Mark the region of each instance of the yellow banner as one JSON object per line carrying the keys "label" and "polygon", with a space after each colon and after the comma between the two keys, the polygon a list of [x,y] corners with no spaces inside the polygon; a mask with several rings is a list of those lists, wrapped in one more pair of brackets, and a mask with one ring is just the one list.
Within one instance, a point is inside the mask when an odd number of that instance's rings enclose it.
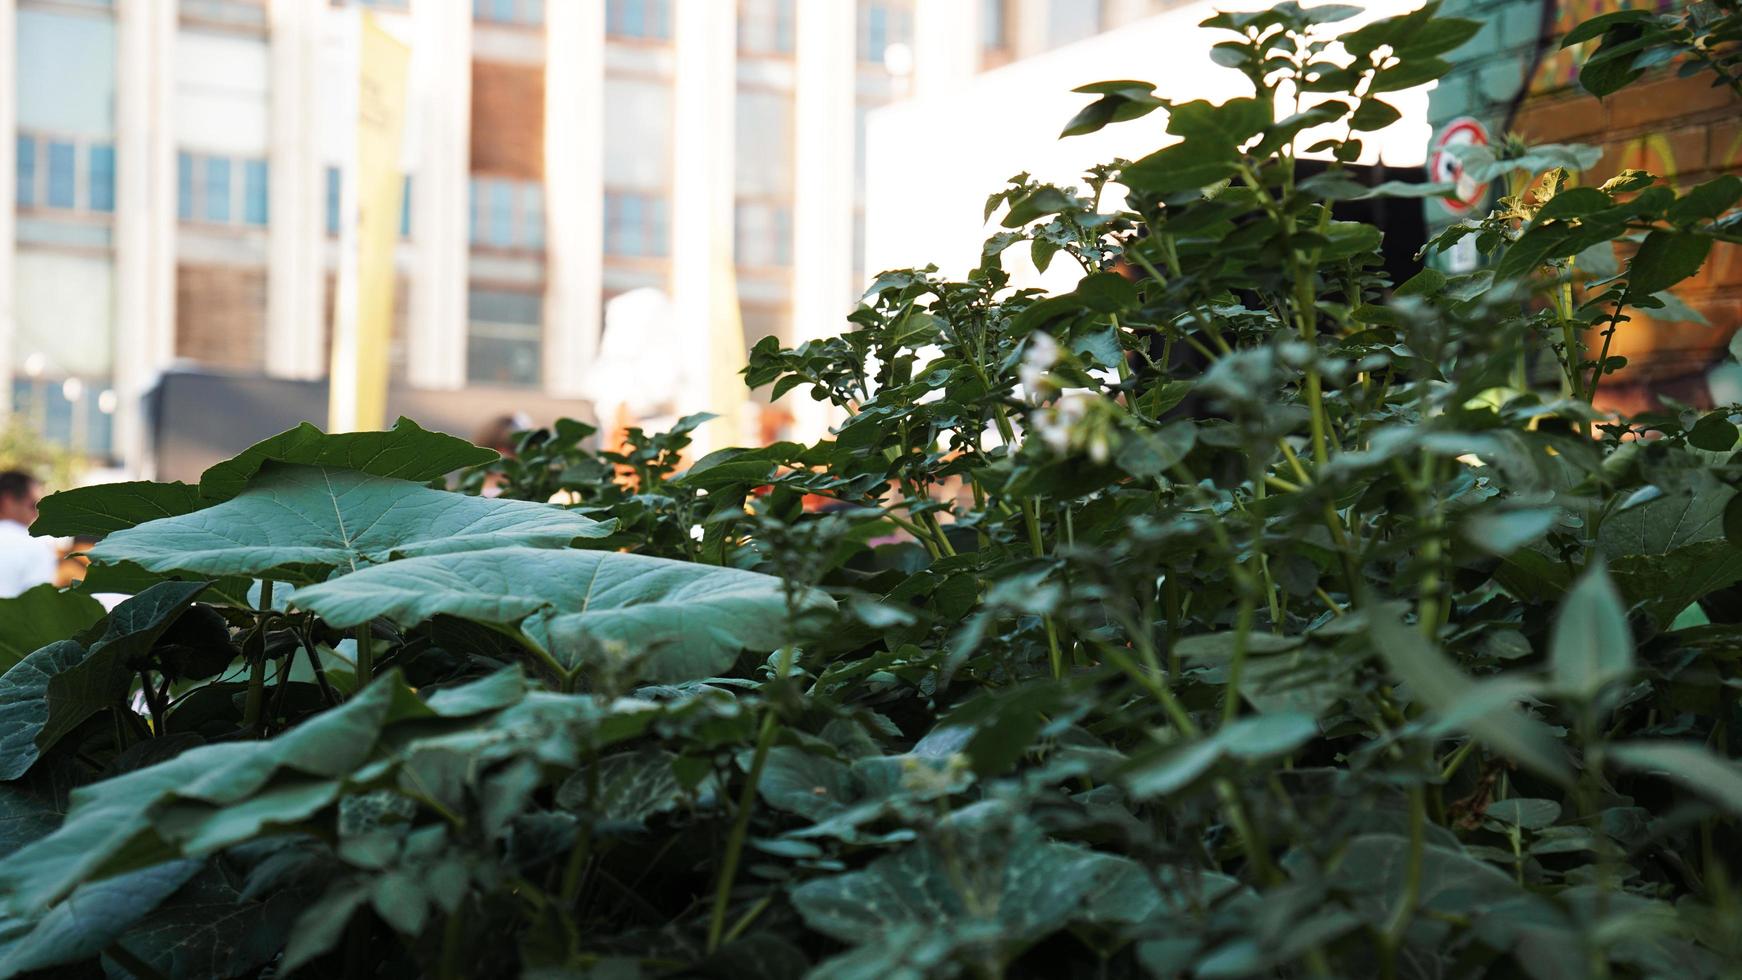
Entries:
{"label": "yellow banner", "polygon": [[399,233],[404,183],[400,167],[410,49],[381,28],[372,15],[364,11],[361,24],[355,174],[358,208],[355,241],[355,290],[340,290],[340,298],[354,300],[354,311],[336,311],[330,379],[329,430],[335,432],[381,429],[384,425],[395,280],[394,255]]}

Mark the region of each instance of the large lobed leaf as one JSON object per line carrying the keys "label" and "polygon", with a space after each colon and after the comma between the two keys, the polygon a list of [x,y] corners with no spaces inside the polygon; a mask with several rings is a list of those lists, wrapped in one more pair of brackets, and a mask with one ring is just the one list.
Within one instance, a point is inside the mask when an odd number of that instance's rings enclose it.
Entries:
{"label": "large lobed leaf", "polygon": [[397,557],[442,554],[512,545],[561,547],[578,538],[604,538],[615,528],[612,522],[596,522],[558,507],[534,502],[486,499],[436,490],[408,481],[316,466],[268,464],[241,494],[216,506],[114,532],[90,551],[93,562],[132,562],[151,572],[189,572],[212,576],[245,575],[308,579],[311,569],[353,569]]}
{"label": "large lobed leaf", "polygon": [[180,483],[125,482],[77,488],[50,495],[41,502],[39,519],[31,527],[37,535],[96,537],[151,521],[186,514],[227,500],[242,492],[250,481],[268,462],[314,465],[424,483],[458,469],[490,462],[498,454],[450,435],[425,430],[409,419],[401,418],[387,431],[329,434],[306,422],[265,440],[206,470],[197,486]]}
{"label": "large lobed leaf", "polygon": [[[741,570],[623,553],[523,548],[495,548],[488,550],[391,562],[295,591],[290,601],[342,629],[382,616],[408,626],[444,614],[487,623],[519,627],[529,640],[551,653],[570,670],[606,655],[609,647],[621,645],[629,654],[645,654],[644,675],[661,680],[679,680],[710,676],[727,667],[740,649],[770,652],[789,640],[787,589],[779,578]],[[799,611],[833,608],[833,601],[817,591],[802,591],[794,598]]]}
{"label": "large lobed leaf", "polygon": [[36,650],[82,631],[101,619],[104,613],[103,606],[90,596],[77,592],[60,590],[49,583],[34,587],[15,597],[0,599],[0,672],[4,672]]}
{"label": "large lobed leaf", "polygon": [[115,607],[101,634],[57,641],[34,652],[0,677],[0,779],[14,779],[24,774],[43,753],[90,716],[107,709],[127,710],[120,706],[131,682],[134,662],[190,607],[190,603],[206,587],[204,582],[158,584]]}

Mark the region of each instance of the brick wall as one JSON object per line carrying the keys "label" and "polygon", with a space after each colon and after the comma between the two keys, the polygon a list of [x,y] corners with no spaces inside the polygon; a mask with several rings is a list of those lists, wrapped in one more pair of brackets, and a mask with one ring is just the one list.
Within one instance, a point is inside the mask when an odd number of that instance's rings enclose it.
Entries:
{"label": "brick wall", "polygon": [[543,152],[544,76],[542,67],[474,60],[472,65],[471,168],[473,172],[527,180],[541,180],[543,175]]}
{"label": "brick wall", "polygon": [[205,366],[242,371],[259,371],[263,368],[267,294],[267,270],[237,266],[181,264],[176,269],[176,350],[178,357],[189,358]]}
{"label": "brick wall", "polygon": [[[1455,0],[1445,6],[1448,14],[1483,20],[1483,31],[1453,57],[1458,64],[1430,97],[1430,121],[1437,132],[1452,119],[1467,116],[1481,120],[1497,140],[1510,129],[1533,143],[1585,143],[1603,148],[1599,164],[1578,178],[1582,184],[1599,183],[1627,168],[1648,170],[1682,193],[1719,174],[1742,172],[1742,102],[1727,88],[1714,88],[1705,74],[1677,79],[1673,65],[1600,101],[1579,88],[1576,76],[1586,50],[1559,50],[1559,37],[1578,23],[1623,5],[1614,0]],[[1628,367],[1616,378],[1605,399],[1609,406],[1635,412],[1650,406],[1659,393],[1682,401],[1707,402],[1706,373],[1725,359],[1728,340],[1742,322],[1742,247],[1717,244],[1700,274],[1675,288],[1676,295],[1706,318],[1712,326],[1654,321],[1638,313],[1618,332],[1612,353],[1629,358]],[[1429,204],[1429,223],[1443,225],[1454,218],[1442,205]]]}

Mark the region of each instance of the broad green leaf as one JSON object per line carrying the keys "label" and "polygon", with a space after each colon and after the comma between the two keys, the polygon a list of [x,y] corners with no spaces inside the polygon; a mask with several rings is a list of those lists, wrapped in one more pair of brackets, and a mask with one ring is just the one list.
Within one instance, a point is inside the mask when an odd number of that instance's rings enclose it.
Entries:
{"label": "broad green leaf", "polygon": [[1711,413],[1701,418],[1687,433],[1688,442],[1696,448],[1712,452],[1727,452],[1734,448],[1738,440],[1738,430],[1736,425],[1728,419],[1728,413],[1720,411]]}
{"label": "broad green leaf", "polygon": [[1550,664],[1556,685],[1561,691],[1583,700],[1590,700],[1611,682],[1627,678],[1634,670],[1632,637],[1622,599],[1600,559],[1579,578],[1562,603],[1554,625],[1550,648]]}
{"label": "broad green leaf", "polygon": [[1137,191],[1162,196],[1200,189],[1227,179],[1235,173],[1237,166],[1236,152],[1232,146],[1207,146],[1186,142],[1161,149],[1125,167],[1120,173],[1119,182]]}
{"label": "broad green leaf", "polygon": [[[267,741],[226,742],[193,748],[167,761],[109,778],[73,791],[65,821],[53,832],[0,859],[0,893],[11,910],[30,914],[63,898],[82,883],[140,868],[176,856],[180,840],[153,825],[171,803],[204,804],[215,812],[253,798],[282,773],[294,774],[300,784],[344,778],[370,757],[396,702],[407,698],[416,703],[395,672],[385,675],[355,697]],[[205,827],[183,819],[178,829],[181,835],[199,834]]]}
{"label": "broad green leaf", "polygon": [[1351,130],[1363,132],[1383,129],[1401,118],[1401,112],[1384,101],[1377,99],[1369,99],[1361,102],[1351,117],[1349,123]]}
{"label": "broad green leaf", "polygon": [[[1375,609],[1369,627],[1373,643],[1391,671],[1406,684],[1412,698],[1446,716],[1458,710],[1464,701],[1474,696],[1477,685],[1453,665],[1420,631],[1404,624],[1394,613]],[[1459,726],[1486,745],[1543,776],[1563,785],[1572,785],[1573,778],[1564,753],[1548,727],[1513,708],[1510,704],[1500,704],[1463,719]]]}
{"label": "broad green leaf", "polygon": [[[912,941],[941,943],[947,947],[987,943],[1012,952],[1084,915],[1090,898],[1116,880],[1127,882],[1128,859],[1050,840],[1025,821],[1013,831],[997,826],[986,811],[996,804],[979,804],[948,817],[940,830],[952,843],[950,851],[922,842],[871,862],[864,870],[807,881],[790,889],[792,904],[810,928],[848,944],[887,946],[890,934],[913,929]],[[883,949],[884,958],[901,956],[900,950]]]}
{"label": "broad green leaf", "polygon": [[75,635],[101,619],[104,614],[103,606],[88,595],[74,591],[61,591],[51,584],[43,584],[12,598],[0,598],[0,674],[36,650],[53,642]]}
{"label": "broad green leaf", "polygon": [[204,980],[252,975],[278,955],[288,937],[291,920],[310,898],[308,886],[280,887],[258,896],[247,892],[247,881],[239,873],[214,862],[120,937],[118,945],[171,980]]}
{"label": "broad green leaf", "polygon": [[1742,816],[1742,768],[1734,760],[1721,758],[1702,745],[1694,742],[1666,740],[1628,741],[1611,744],[1605,751],[1606,757],[1622,768],[1659,775],[1724,808],[1734,815]]}
{"label": "broad green leaf", "polygon": [[598,820],[626,826],[641,827],[649,817],[675,808],[684,796],[673,771],[674,754],[660,749],[646,748],[604,757],[595,765],[576,771],[558,787],[555,800],[558,806]]}
{"label": "broad green leaf", "polygon": [[144,655],[205,587],[205,583],[164,583],[119,604],[110,614],[100,635],[60,640],[34,652],[0,676],[0,779],[15,779],[27,771],[45,751],[95,713],[106,710],[126,710],[121,703],[135,675],[131,662]]}
{"label": "broad green leaf", "polygon": [[[382,616],[409,626],[442,614],[520,629],[532,643],[556,656],[569,669],[601,659],[645,655],[644,675],[665,681],[706,677],[727,667],[740,649],[769,653],[790,638],[786,590],[778,578],[741,570],[622,553],[501,547],[490,550],[390,562],[295,591],[290,601],[341,628]],[[818,592],[804,592],[795,598],[800,611],[833,608],[833,601]]]}
{"label": "broad green leaf", "polygon": [[213,507],[115,532],[91,550],[93,562],[131,561],[152,572],[182,571],[216,576],[239,575],[307,579],[310,569],[352,569],[397,558],[450,553],[510,545],[561,547],[578,538],[603,538],[614,530],[613,522],[597,522],[555,506],[535,502],[489,499],[436,490],[402,480],[313,466],[270,465],[239,495]]}
{"label": "broad green leaf", "polygon": [[222,501],[241,493],[268,462],[309,465],[423,483],[457,470],[494,461],[498,453],[450,435],[424,430],[412,420],[401,417],[390,430],[335,434],[328,434],[306,422],[252,446],[231,459],[212,466],[201,475],[200,495],[209,501]]}
{"label": "broad green leaf", "polygon": [[[1522,889],[1504,872],[1455,847],[1428,842],[1421,846],[1417,907],[1428,913],[1459,915],[1479,914],[1519,895]],[[1391,834],[1365,834],[1349,841],[1332,880],[1334,888],[1355,898],[1356,908],[1376,924],[1382,924],[1392,913],[1408,885],[1412,849],[1408,837]]]}
{"label": "broad green leaf", "polygon": [[1483,510],[1472,514],[1463,521],[1461,529],[1466,539],[1476,546],[1492,554],[1505,556],[1541,538],[1561,521],[1562,511],[1554,507],[1531,507],[1511,510]]}
{"label": "broad green leaf", "polygon": [[1167,104],[1154,95],[1154,86],[1148,83],[1132,81],[1111,81],[1078,87],[1072,91],[1087,94],[1100,94],[1101,98],[1080,110],[1061,133],[1061,137],[1088,134],[1099,130],[1110,123],[1139,118]]}
{"label": "broad green leaf", "polygon": [[185,514],[204,506],[197,487],[181,483],[126,482],[88,486],[58,492],[41,499],[38,520],[32,524],[32,533],[54,536],[99,538],[109,533],[161,518]]}
{"label": "broad green leaf", "polygon": [[324,895],[300,913],[292,926],[286,942],[284,957],[279,965],[281,973],[288,974],[337,946],[354,913],[370,900],[368,891],[348,880],[335,885]]}
{"label": "broad green leaf", "polygon": [[1550,826],[1558,819],[1562,811],[1560,804],[1552,800],[1523,798],[1511,798],[1490,803],[1482,812],[1485,817],[1509,825],[1532,830]]}
{"label": "broad green leaf", "polygon": [[176,860],[83,885],[61,903],[30,924],[28,933],[6,947],[0,958],[0,978],[70,964],[96,956],[190,880],[202,868],[202,861]]}
{"label": "broad green leaf", "polygon": [[793,746],[775,746],[769,751],[757,790],[762,799],[776,808],[803,815],[813,820],[821,820],[856,801],[860,795],[854,783],[851,769],[845,763]]}
{"label": "broad green leaf", "polygon": [[1633,297],[1644,297],[1666,289],[1697,273],[1709,253],[1712,241],[1710,237],[1694,233],[1658,229],[1647,234],[1628,266],[1628,294]]}
{"label": "broad green leaf", "polygon": [[1123,780],[1133,796],[1140,799],[1170,795],[1190,785],[1225,760],[1251,762],[1288,754],[1318,735],[1318,726],[1312,716],[1293,712],[1239,718],[1205,738],[1167,749],[1153,758],[1135,760],[1127,770]]}
{"label": "broad green leaf", "polygon": [[1665,625],[1690,603],[1742,580],[1742,549],[1725,539],[1724,511],[1739,494],[1703,473],[1687,484],[1640,504],[1625,507],[1608,517],[1599,528],[1597,544],[1619,589],[1629,602],[1639,604],[1657,625]]}
{"label": "broad green leaf", "polygon": [[423,483],[462,468],[489,462],[498,455],[452,436],[427,431],[403,417],[388,431],[328,435],[307,422],[252,446],[233,458],[207,469],[197,487],[179,483],[132,482],[96,485],[63,491],[44,498],[33,530],[38,534],[100,538],[109,533],[159,519],[187,514],[235,497],[267,463],[310,464]]}
{"label": "broad green leaf", "polygon": [[1667,211],[1668,218],[1673,222],[1686,223],[1717,218],[1742,200],[1742,178],[1732,174],[1725,174],[1699,185],[1678,199]]}
{"label": "broad green leaf", "polygon": [[1626,24],[1634,24],[1649,20],[1655,16],[1655,11],[1645,8],[1637,8],[1599,14],[1583,21],[1571,30],[1561,39],[1560,48],[1565,48],[1595,38],[1616,27]]}

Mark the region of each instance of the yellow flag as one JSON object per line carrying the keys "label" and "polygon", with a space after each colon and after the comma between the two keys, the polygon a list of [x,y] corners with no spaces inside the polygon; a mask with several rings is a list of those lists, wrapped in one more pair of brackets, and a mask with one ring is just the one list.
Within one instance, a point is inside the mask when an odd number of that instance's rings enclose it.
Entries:
{"label": "yellow flag", "polygon": [[355,167],[358,206],[354,264],[354,289],[339,289],[339,299],[354,302],[353,310],[336,310],[330,375],[329,430],[335,432],[381,429],[384,423],[395,280],[394,255],[400,224],[403,184],[400,166],[409,48],[381,28],[372,15],[364,11],[361,24]]}

